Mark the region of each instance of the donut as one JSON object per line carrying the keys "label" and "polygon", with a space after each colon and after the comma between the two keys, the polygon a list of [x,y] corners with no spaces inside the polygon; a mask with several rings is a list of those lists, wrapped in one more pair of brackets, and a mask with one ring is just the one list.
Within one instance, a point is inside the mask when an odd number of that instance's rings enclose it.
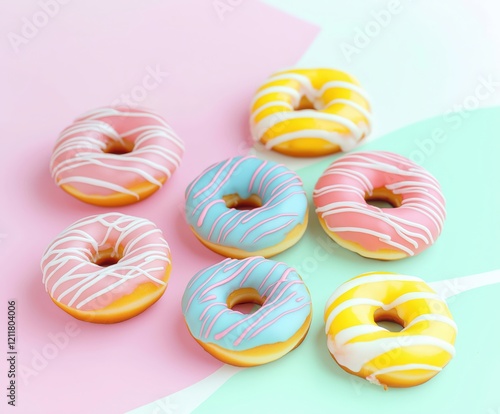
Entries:
{"label": "donut", "polygon": [[[383,260],[395,260],[419,254],[435,242],[442,230],[446,214],[445,209],[445,201],[438,182],[428,171],[402,156],[390,152],[372,151],[348,154],[334,161],[317,181],[313,194],[313,199],[320,222],[327,234],[340,245],[365,257]],[[385,200],[394,207],[381,208],[368,204],[367,200]]]}
{"label": "donut", "polygon": [[273,74],[257,91],[251,104],[250,127],[254,141],[260,141],[267,148],[288,155],[299,157],[319,156],[352,149],[370,132],[372,123],[370,106],[367,95],[354,77],[342,71],[322,68],[296,69],[283,71]]}
{"label": "donut", "polygon": [[76,119],[74,123],[62,131],[55,145],[50,163],[51,173],[57,185],[65,191],[78,199],[87,203],[103,206],[119,206],[133,203],[148,197],[160,188],[178,167],[184,150],[183,143],[162,117],[149,110],[128,108],[119,106],[101,108],[88,112]]}
{"label": "donut", "polygon": [[[284,263],[265,259],[261,257],[251,257],[241,260],[227,259],[197,273],[191,280],[187,286],[182,299],[182,307],[186,324],[193,338],[209,353],[223,362],[238,366],[252,366],[264,364],[276,360],[300,345],[307,333],[311,322],[312,306],[309,291],[296,271]],[[253,313],[245,314],[231,308],[241,303],[255,303],[262,306]]]}
{"label": "donut", "polygon": [[142,312],[158,300],[163,294],[167,286],[171,268],[171,259],[169,246],[162,236],[162,232],[149,220],[113,212],[84,218],[76,222],[64,230],[48,247],[41,261],[42,280],[46,290],[55,304],[77,319],[97,323],[110,323],[119,322],[133,317]]}
{"label": "donut", "polygon": [[[364,378],[370,382],[385,387],[410,387],[424,383],[439,373],[455,354],[454,345],[457,331],[457,327],[445,301],[421,279],[417,277],[385,272],[371,272],[356,277],[341,285],[332,295],[326,304],[324,317],[326,322],[327,345],[330,353],[342,369],[351,374]],[[380,321],[394,321],[404,328],[399,332],[391,332],[376,323]]]}
{"label": "donut", "polygon": [[281,252],[297,243],[306,229],[308,217],[308,202],[299,175],[280,164],[261,160],[253,156],[238,156],[212,165],[194,180],[186,189],[186,219],[197,238],[210,249],[224,256],[235,258],[258,256],[270,257]]}

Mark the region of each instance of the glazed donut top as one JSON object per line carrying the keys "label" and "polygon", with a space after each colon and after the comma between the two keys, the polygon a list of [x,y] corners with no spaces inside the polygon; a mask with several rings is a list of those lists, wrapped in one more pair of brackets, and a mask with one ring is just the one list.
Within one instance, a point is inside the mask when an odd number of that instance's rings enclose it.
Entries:
{"label": "glazed donut top", "polygon": [[[314,189],[313,198],[317,213],[324,221],[329,230],[372,251],[379,250],[381,242],[388,247],[402,252],[406,255],[412,256],[420,252],[435,241],[443,227],[445,216],[445,201],[438,182],[429,172],[406,158],[394,153],[379,151],[351,153],[335,160],[325,171],[318,181]],[[367,204],[366,199],[373,195],[374,190],[385,188],[401,199],[399,208],[381,208]]]}
{"label": "glazed donut top", "polygon": [[[254,348],[261,345],[278,342],[284,342],[291,338],[302,325],[312,310],[310,295],[302,280],[295,270],[284,263],[267,260],[262,257],[251,257],[243,260],[227,259],[196,274],[186,288],[182,302],[183,311],[193,336],[201,341],[219,344],[225,348],[239,351]],[[256,312],[246,315],[228,308],[227,299],[229,294],[241,288],[254,288],[265,301]]]}
{"label": "glazed donut top", "polygon": [[[307,208],[307,201],[300,177],[283,165],[249,156],[244,157],[238,156],[211,166],[189,185],[186,191],[186,215],[188,222],[201,237],[214,243],[237,247],[249,251],[261,250],[263,246],[272,246],[282,242],[290,231],[303,221]],[[259,196],[262,201],[262,206],[251,210],[237,210],[226,206],[223,196],[237,194],[243,199],[247,199],[254,195]]]}
{"label": "glazed donut top", "polygon": [[[364,369],[371,373],[367,379],[378,384],[377,375],[412,369],[439,371],[455,354],[454,345],[457,329],[445,301],[421,279],[417,277],[383,272],[374,272],[361,275],[344,283],[332,294],[325,307],[326,334],[328,335],[328,347],[338,363],[356,374]],[[377,325],[374,320],[376,310],[395,311],[404,324],[403,330],[399,332],[391,332]],[[403,351],[396,352],[396,348]]]}
{"label": "glazed donut top", "polygon": [[[279,72],[273,75],[258,90],[251,105],[251,129],[254,140],[258,141],[264,138],[265,147],[270,149],[277,145],[294,139],[306,137],[322,139],[337,145],[344,151],[350,150],[365,136],[370,132],[372,122],[368,97],[355,78],[341,71],[332,69],[296,69]],[[312,105],[313,109],[301,109]]]}
{"label": "glazed donut top", "polygon": [[[63,231],[50,245],[42,258],[41,265],[45,289],[57,301],[67,306],[82,310],[95,310],[103,308],[120,298],[133,292],[139,285],[150,282],[160,285],[167,285],[165,271],[170,262],[170,251],[167,242],[163,239],[161,231],[149,220],[116,213],[108,213],[81,219]],[[111,251],[110,256],[120,260],[116,263],[106,267],[102,267],[94,262],[101,251]]]}
{"label": "glazed donut top", "polygon": [[[69,185],[85,194],[108,195],[118,192],[130,195],[139,200],[139,195],[130,188],[147,182],[159,187],[167,180],[179,165],[184,149],[183,143],[162,117],[146,109],[135,109],[123,107],[104,107],[89,112],[76,119],[74,123],[62,131],[56,143],[50,164],[52,174],[58,186]],[[126,153],[112,153],[117,150]]]}

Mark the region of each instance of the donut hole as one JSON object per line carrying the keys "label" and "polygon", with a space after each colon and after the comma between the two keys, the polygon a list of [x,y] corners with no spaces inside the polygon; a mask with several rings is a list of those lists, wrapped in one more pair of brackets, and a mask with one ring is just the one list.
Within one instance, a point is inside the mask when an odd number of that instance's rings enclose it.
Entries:
{"label": "donut hole", "polygon": [[134,144],[131,142],[123,140],[119,141],[109,139],[106,146],[103,150],[104,153],[114,154],[117,155],[121,155],[126,154],[132,152],[134,148]]}
{"label": "donut hole", "polygon": [[230,294],[227,299],[227,304],[228,308],[234,311],[244,314],[250,314],[255,312],[265,303],[265,298],[261,297],[259,293],[253,288],[240,288]]}
{"label": "donut hole", "polygon": [[257,208],[262,207],[262,200],[258,195],[254,194],[244,200],[239,194],[229,194],[231,195],[222,196],[225,202],[227,207],[238,210],[251,210]]}
{"label": "donut hole", "polygon": [[401,206],[402,202],[402,196],[399,194],[395,194],[390,190],[384,187],[373,189],[372,194],[366,193],[364,197],[365,201],[370,205],[380,208],[396,208]]}
{"label": "donut hole", "polygon": [[113,249],[105,249],[107,250],[98,251],[94,258],[93,257],[93,262],[97,265],[101,267],[108,267],[118,263],[121,259],[121,255],[117,255],[114,251]]}
{"label": "donut hole", "polygon": [[306,110],[312,110],[310,109],[317,110],[321,109],[317,107],[314,102],[312,102],[304,95],[303,95],[300,100],[298,105],[293,107],[295,111]]}
{"label": "donut hole", "polygon": [[401,325],[393,321],[389,321],[381,320],[376,322],[378,326],[379,326],[385,329],[390,332],[400,332],[404,327]]}
{"label": "donut hole", "polygon": [[390,332],[400,332],[404,327],[404,323],[402,319],[398,316],[397,312],[393,309],[389,311],[380,308],[376,310],[374,316],[374,320],[377,325],[385,329]]}

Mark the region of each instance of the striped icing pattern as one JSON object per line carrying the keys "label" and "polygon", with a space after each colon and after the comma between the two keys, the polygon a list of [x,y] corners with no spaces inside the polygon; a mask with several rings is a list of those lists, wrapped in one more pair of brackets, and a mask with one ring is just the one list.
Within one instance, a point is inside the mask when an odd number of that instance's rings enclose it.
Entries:
{"label": "striped icing pattern", "polygon": [[[265,259],[261,257],[251,257],[243,260],[228,259],[197,273],[188,284],[182,299],[182,309],[191,334],[200,341],[216,344],[226,349],[237,351],[247,350],[262,345],[284,342],[291,338],[305,322],[312,310],[311,298],[307,289],[297,272],[283,263]],[[254,288],[265,300],[263,304],[256,312],[249,314],[243,314],[228,308],[227,301],[229,294],[241,288]]]}
{"label": "striped icing pattern", "polygon": [[[65,229],[49,246],[41,260],[42,280],[46,290],[53,299],[63,304],[83,311],[102,309],[118,299],[131,293],[141,284],[152,282],[157,285],[167,285],[166,272],[171,263],[169,246],[162,236],[162,232],[150,220],[116,213],[107,213],[84,218]],[[111,249],[111,257],[121,258],[118,263],[105,267],[95,264],[94,260],[98,252]]]}
{"label": "striped icing pattern", "polygon": [[[261,141],[269,149],[291,140],[317,138],[339,146],[344,151],[350,150],[371,131],[372,120],[369,100],[365,92],[353,77],[341,71],[330,69],[297,69],[277,73],[268,78],[258,90],[252,102],[250,124],[254,141]],[[298,110],[302,99],[307,99],[315,108]]]}
{"label": "striped icing pattern", "polygon": [[[393,372],[396,376],[405,371],[416,371],[428,373],[432,376],[439,372],[455,354],[454,344],[457,331],[457,327],[444,300],[421,279],[417,277],[390,273],[367,273],[346,282],[335,291],[327,302],[324,315],[328,349],[339,365],[358,375],[374,383],[380,384],[378,377],[382,375],[387,379]],[[375,311],[396,312],[405,327],[399,332],[390,332],[375,323]]]}
{"label": "striped icing pattern", "polygon": [[[307,200],[300,177],[283,165],[268,161],[264,161],[252,156],[240,156],[222,161],[208,168],[189,185],[186,191],[186,217],[189,224],[200,237],[215,244],[234,247],[247,251],[257,251],[277,244],[283,241],[289,232],[304,221],[307,208]],[[237,194],[244,200],[253,195],[258,195],[262,201],[262,206],[251,210],[238,210],[227,206],[222,196]]]}
{"label": "striped icing pattern", "polygon": [[[374,252],[383,249],[387,249],[398,252],[403,256],[412,256],[420,253],[435,242],[442,230],[446,214],[445,209],[445,201],[438,182],[428,171],[402,156],[393,153],[377,151],[348,154],[334,161],[325,171],[316,184],[313,194],[313,198],[317,214],[324,222],[329,231],[344,240],[356,243],[366,250]],[[401,198],[401,205],[396,208],[380,208],[367,204],[365,197],[372,195],[374,190],[384,188]]]}
{"label": "striped icing pattern", "polygon": [[[77,118],[74,123],[62,131],[56,143],[50,162],[50,169],[57,185],[62,186],[70,186],[84,194],[90,195],[109,196],[117,193],[129,195],[139,200],[139,194],[132,188],[145,182],[152,184],[159,188],[169,178],[179,165],[184,151],[184,144],[162,117],[148,110],[119,107],[106,107],[91,111]],[[120,154],[105,152],[110,144],[133,147],[131,152]]]}

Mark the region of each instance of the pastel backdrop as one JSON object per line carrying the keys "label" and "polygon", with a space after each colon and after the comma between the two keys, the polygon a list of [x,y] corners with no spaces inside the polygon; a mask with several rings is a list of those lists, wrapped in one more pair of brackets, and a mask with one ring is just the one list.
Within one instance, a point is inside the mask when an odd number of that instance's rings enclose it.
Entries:
{"label": "pastel backdrop", "polygon": [[[457,345],[459,359],[433,381],[415,390],[386,393],[342,372],[328,355],[321,329],[321,310],[328,293],[349,276],[371,270],[376,262],[363,260],[328,243],[311,217],[312,226],[302,243],[281,258],[298,267],[312,288],[316,311],[313,328],[304,345],[278,362],[243,372],[212,359],[189,337],[180,312],[180,299],[187,281],[197,270],[222,259],[199,244],[188,231],[182,217],[183,190],[202,168],[222,158],[252,152],[247,123],[249,101],[261,81],[275,70],[292,66],[333,66],[353,73],[370,93],[376,119],[372,139],[435,115],[433,120],[396,133],[379,142],[382,147],[414,158],[442,179],[455,202],[443,240],[413,262],[400,261],[387,268],[406,272],[416,270],[433,281],[499,269],[497,238],[467,254],[458,218],[467,218],[467,210],[457,205],[463,198],[447,169],[463,167],[446,156],[455,153],[454,139],[466,146],[468,136],[480,136],[478,155],[499,147],[490,137],[496,112],[476,114],[475,109],[500,103],[499,28],[494,18],[498,11],[495,2],[485,0],[469,5],[448,0],[435,4],[407,1],[360,4],[335,1],[184,1],[57,1],[27,1],[15,4],[1,0],[4,11],[0,17],[2,60],[0,78],[4,99],[0,101],[0,122],[4,149],[0,154],[3,176],[0,227],[0,255],[3,265],[0,301],[18,300],[18,412],[123,412],[141,406],[140,413],[232,411],[249,387],[259,395],[260,412],[274,412],[280,408],[303,410],[316,402],[326,410],[339,400],[354,412],[367,409],[374,400],[396,412],[406,400],[420,401],[416,408],[466,408],[497,414],[500,403],[494,391],[497,381],[484,370],[484,366],[495,367],[499,359],[487,359],[500,342],[496,333],[483,324],[477,329],[477,320],[467,310],[478,306],[477,315],[489,311],[492,319],[498,318],[486,299],[495,300],[498,285],[460,294],[449,304],[464,328]],[[186,143],[185,161],[166,186],[148,200],[119,210],[151,219],[161,227],[172,248],[174,271],[165,296],[147,312],[128,322],[110,326],[89,325],[74,320],[52,304],[41,283],[39,260],[49,242],[64,228],[79,218],[107,210],[78,202],[58,189],[51,180],[47,165],[56,136],[77,115],[93,107],[120,102],[151,107],[163,114]],[[296,170],[321,160],[291,160],[258,150],[259,156],[283,161]],[[468,374],[477,379],[471,392],[455,400],[440,396],[470,383]],[[493,210],[485,208],[476,238],[495,226]],[[308,188],[328,160],[300,171]],[[312,263],[318,244],[332,254],[330,261]],[[437,128],[446,130],[448,139],[442,146],[432,137]],[[447,255],[446,267],[438,254],[455,249],[461,252],[462,260]],[[486,175],[476,164],[471,184]],[[8,369],[2,357],[0,373]],[[498,177],[498,170],[488,170],[489,175]],[[488,177],[481,188],[487,191]],[[242,412],[253,407],[238,407]]]}

